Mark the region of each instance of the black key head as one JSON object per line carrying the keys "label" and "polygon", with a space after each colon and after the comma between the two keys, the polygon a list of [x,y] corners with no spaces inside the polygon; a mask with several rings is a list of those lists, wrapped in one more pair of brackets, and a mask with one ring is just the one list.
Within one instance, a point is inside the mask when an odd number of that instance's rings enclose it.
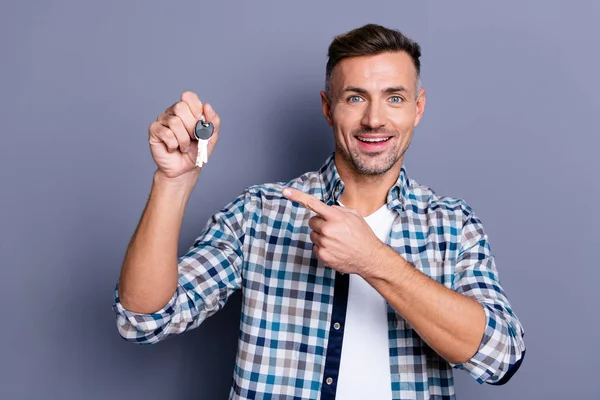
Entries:
{"label": "black key head", "polygon": [[208,140],[212,135],[214,131],[214,125],[210,122],[199,120],[195,126],[195,130],[194,132],[196,139],[201,140]]}

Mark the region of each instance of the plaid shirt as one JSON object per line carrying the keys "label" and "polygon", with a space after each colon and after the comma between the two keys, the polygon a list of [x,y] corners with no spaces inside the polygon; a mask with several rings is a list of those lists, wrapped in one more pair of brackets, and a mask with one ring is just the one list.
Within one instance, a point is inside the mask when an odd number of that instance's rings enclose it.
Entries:
{"label": "plaid shirt", "polygon": [[[341,274],[321,264],[313,252],[308,221],[314,213],[280,195],[283,186],[293,187],[322,199],[327,205],[335,204],[345,188],[331,155],[319,171],[307,173],[287,183],[252,186],[212,217],[187,254],[179,258],[178,289],[164,308],[152,314],[139,314],[128,311],[119,303],[117,283],[114,308],[119,332],[128,341],[150,344],[194,328],[222,308],[229,297],[237,290],[243,291],[241,327],[233,382],[230,399],[314,399],[335,398],[335,382],[325,375],[339,371],[339,353],[331,349],[342,345],[334,337],[333,319],[334,302],[346,307],[339,288]],[[480,383],[502,383],[518,368],[525,351],[522,327],[501,287],[488,240],[480,221],[464,200],[438,196],[431,190],[410,179],[402,166],[397,183],[388,191],[387,206],[397,214],[387,244],[424,274],[448,288],[477,300],[484,307],[487,323],[483,338],[477,353],[465,364],[449,364],[428,346],[402,317],[388,305],[390,369],[393,399],[454,399],[453,367],[466,370]]]}

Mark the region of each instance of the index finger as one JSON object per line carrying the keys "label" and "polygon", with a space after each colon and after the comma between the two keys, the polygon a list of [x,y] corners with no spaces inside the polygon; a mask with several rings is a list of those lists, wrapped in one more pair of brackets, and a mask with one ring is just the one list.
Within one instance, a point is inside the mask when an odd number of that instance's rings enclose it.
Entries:
{"label": "index finger", "polygon": [[200,116],[203,115],[203,105],[196,93],[189,91],[185,91],[181,96],[181,101],[187,103],[195,119],[199,119]]}
{"label": "index finger", "polygon": [[329,219],[333,217],[335,210],[330,207],[317,198],[311,195],[305,193],[296,189],[290,188],[284,188],[282,191],[282,195],[288,199],[299,203],[305,207],[313,211],[325,219]]}

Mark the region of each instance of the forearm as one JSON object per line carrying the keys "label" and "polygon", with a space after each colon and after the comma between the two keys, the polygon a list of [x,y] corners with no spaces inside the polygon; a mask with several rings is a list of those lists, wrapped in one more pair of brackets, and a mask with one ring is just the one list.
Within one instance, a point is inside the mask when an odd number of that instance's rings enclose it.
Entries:
{"label": "forearm", "polygon": [[447,288],[420,272],[390,248],[385,246],[376,267],[369,269],[363,278],[381,294],[399,314],[401,314],[430,347],[451,363],[462,363],[471,358],[477,351],[482,339],[486,324],[485,313],[482,306],[475,300]]}
{"label": "forearm", "polygon": [[179,235],[187,203],[198,176],[198,171],[192,171],[186,176],[182,176],[177,179],[167,178],[159,172],[155,173],[149,198],[137,228],[128,247],[122,268],[119,283],[119,296],[122,306],[133,312],[144,313],[151,313],[160,309],[170,300],[177,288],[178,270],[177,254]]}

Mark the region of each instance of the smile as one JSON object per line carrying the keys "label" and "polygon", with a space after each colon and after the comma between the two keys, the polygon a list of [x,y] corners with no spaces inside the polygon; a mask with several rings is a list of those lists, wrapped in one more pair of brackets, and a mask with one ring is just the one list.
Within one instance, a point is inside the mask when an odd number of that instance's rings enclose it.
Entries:
{"label": "smile", "polygon": [[360,141],[366,143],[378,143],[387,141],[392,138],[391,137],[379,138],[373,138],[359,137],[355,137]]}

